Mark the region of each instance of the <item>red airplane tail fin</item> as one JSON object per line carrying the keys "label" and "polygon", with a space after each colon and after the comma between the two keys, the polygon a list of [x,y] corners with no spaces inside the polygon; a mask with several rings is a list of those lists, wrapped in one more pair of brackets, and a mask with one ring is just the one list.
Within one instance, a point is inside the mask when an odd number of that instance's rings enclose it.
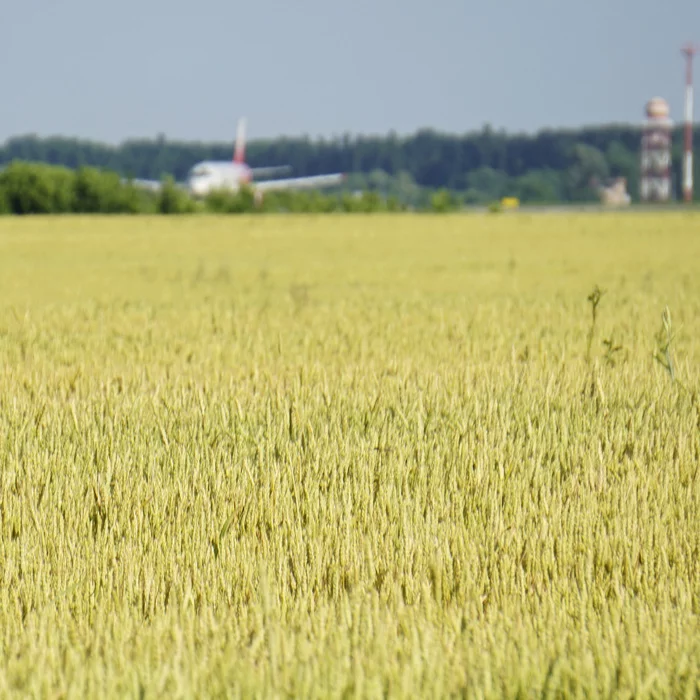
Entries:
{"label": "red airplane tail fin", "polygon": [[245,163],[245,137],[246,139],[245,129],[246,123],[244,118],[240,118],[238,123],[233,158],[233,162],[240,163]]}

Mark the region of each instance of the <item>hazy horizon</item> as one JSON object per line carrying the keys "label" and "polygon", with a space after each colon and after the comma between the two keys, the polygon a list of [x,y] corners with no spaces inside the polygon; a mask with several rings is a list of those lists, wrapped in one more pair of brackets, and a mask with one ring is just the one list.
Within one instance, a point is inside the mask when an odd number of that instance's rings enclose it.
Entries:
{"label": "hazy horizon", "polygon": [[[78,134],[49,133],[41,134],[34,132],[12,134],[1,143],[7,143],[15,138],[35,137],[41,139],[59,138],[64,139],[74,139],[109,146],[119,146],[127,142],[143,140],[151,141],[156,140],[162,135],[167,142],[218,144],[232,144],[235,140],[235,127],[230,138],[193,139],[170,137],[166,134],[158,134],[139,136],[131,136],[116,140],[93,139],[84,137]],[[547,126],[530,130],[517,130],[499,129],[491,125],[495,133],[502,131],[509,136],[535,136],[539,133],[547,131],[558,132],[611,127],[641,127],[641,122],[609,122],[594,124],[585,124],[570,126]],[[390,129],[384,132],[345,132],[352,138],[384,138],[394,133],[399,139],[409,138],[422,131],[432,131],[436,133],[454,136],[461,136],[478,133],[483,130],[483,126],[461,131],[454,131],[447,129],[437,129],[431,126],[418,127],[412,131],[403,133]],[[271,136],[247,136],[247,143],[280,139],[299,139],[308,137],[312,142],[325,139],[329,141],[335,138],[341,138],[346,134],[336,133],[313,135],[300,133],[296,134],[283,134]],[[695,121],[696,129],[700,123]],[[681,122],[675,125],[681,127]]]}
{"label": "hazy horizon", "polygon": [[237,117],[247,116],[250,141],[280,137],[384,136],[393,131],[402,138],[425,128],[456,135],[480,130],[485,123],[511,134],[642,122],[644,103],[657,94],[669,100],[673,121],[682,121],[684,78],[681,44],[700,35],[700,2],[676,0],[671,10],[657,2],[592,0],[585,6],[565,6],[552,0],[504,1],[498,5],[446,0],[437,8],[410,0],[358,0],[353,3],[299,0],[294,5],[268,0],[237,7],[218,0],[202,0],[198,3],[124,0],[117,6],[99,6],[86,0],[67,0],[59,5],[44,0],[10,4],[3,14],[8,33],[0,48],[5,74],[5,101],[0,118],[0,141],[31,134],[82,139],[116,145],[130,139],[151,139],[162,133],[170,141],[233,142]]}

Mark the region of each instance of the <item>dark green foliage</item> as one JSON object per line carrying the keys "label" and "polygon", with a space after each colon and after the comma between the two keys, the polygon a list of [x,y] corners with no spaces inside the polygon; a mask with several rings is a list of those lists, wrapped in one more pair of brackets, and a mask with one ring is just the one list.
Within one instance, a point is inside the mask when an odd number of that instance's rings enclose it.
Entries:
{"label": "dark green foliage", "polygon": [[178,187],[171,176],[167,176],[163,179],[161,189],[158,193],[157,197],[156,210],[162,214],[182,214],[194,212],[195,208],[194,203],[185,191]]}
{"label": "dark green foliage", "polygon": [[443,213],[457,209],[457,203],[454,197],[450,191],[445,189],[442,189],[433,194],[431,201],[431,207],[434,212]]}
{"label": "dark green foliage", "polygon": [[14,160],[0,175],[0,187],[4,194],[4,205],[11,213],[24,214],[64,213],[72,211],[72,172],[64,168],[39,166]]}
{"label": "dark green foliage", "polygon": [[247,187],[241,187],[237,192],[233,192],[222,189],[209,193],[204,200],[206,210],[215,213],[250,213],[257,210],[253,191]]}
{"label": "dark green foliage", "polygon": [[[63,167],[27,162],[15,161],[0,173],[0,213],[29,214],[83,213],[134,214],[142,213],[185,214],[199,211],[226,214],[237,214],[257,212],[288,212],[319,213],[337,211],[355,211],[362,212],[385,211],[389,208],[387,201],[376,192],[363,192],[357,195],[310,191],[270,191],[262,198],[257,198],[252,188],[244,186],[236,192],[223,190],[212,192],[202,201],[195,200],[169,176],[165,176],[158,191],[151,191],[130,180],[125,180],[116,173],[82,165],[76,172]],[[401,207],[395,200],[391,200],[391,205],[395,210]]]}
{"label": "dark green foliage", "polygon": [[[621,176],[627,178],[630,193],[636,198],[639,179],[640,129],[634,126],[613,125],[579,130],[542,131],[533,135],[510,135],[485,127],[481,131],[462,135],[453,135],[424,130],[408,137],[340,137],[336,139],[312,141],[304,137],[254,141],[248,144],[247,153],[251,166],[289,164],[297,176],[339,171],[352,173],[347,185],[349,191],[370,190],[384,197],[393,196],[400,202],[413,207],[429,206],[433,191],[442,188],[464,193],[465,202],[485,204],[505,196],[519,197],[523,202],[548,202],[553,200],[584,201],[597,198],[590,179]],[[193,164],[204,159],[230,160],[232,143],[201,144],[169,141],[162,137],[152,140],[131,140],[117,147],[77,140],[26,136],[9,140],[0,151],[0,165],[16,159],[39,161],[75,168],[85,165],[113,170],[121,175],[156,180],[165,172],[181,182]],[[682,128],[678,126],[673,133],[673,179],[676,192],[681,178]],[[696,179],[700,181],[700,162],[696,161]]]}
{"label": "dark green foliage", "polygon": [[355,210],[364,213],[375,213],[381,211],[383,208],[383,200],[377,192],[370,191],[366,191],[356,198],[357,209]]}
{"label": "dark green foliage", "polygon": [[594,183],[603,182],[609,175],[609,167],[604,155],[597,147],[579,143],[573,147],[572,156],[572,162],[566,173],[564,184],[566,198],[571,201],[583,201],[595,199]]}
{"label": "dark green foliage", "polygon": [[522,202],[547,204],[559,201],[563,198],[563,188],[560,175],[552,170],[533,170],[515,179],[513,190],[513,195],[519,198]]}
{"label": "dark green foliage", "polygon": [[405,206],[399,201],[397,197],[393,196],[389,196],[386,201],[386,205],[387,211],[392,212],[396,212],[405,210]]}
{"label": "dark green foliage", "polygon": [[10,213],[24,215],[37,214],[88,213],[147,213],[153,211],[153,195],[138,188],[131,183],[122,181],[117,174],[88,167],[81,167],[76,172],[63,167],[28,162],[14,161],[0,173],[0,213]]}
{"label": "dark green foliage", "polygon": [[102,171],[88,167],[82,167],[75,173],[73,187],[74,192],[73,211],[77,213],[138,213],[145,211],[146,194],[130,182],[123,182],[116,173]]}
{"label": "dark green foliage", "polygon": [[481,197],[489,199],[499,199],[510,194],[511,189],[508,174],[503,171],[495,169],[489,166],[482,166],[467,174],[466,179],[469,192],[478,193]]}
{"label": "dark green foliage", "polygon": [[[274,212],[310,213],[421,210],[445,212],[476,204],[499,212],[502,197],[514,197],[524,204],[598,201],[598,187],[610,177],[626,177],[630,195],[638,198],[640,130],[634,127],[612,126],[574,131],[545,131],[532,136],[503,134],[486,127],[480,132],[457,137],[424,130],[411,137],[364,138],[311,141],[307,139],[284,139],[249,143],[248,153],[251,166],[289,164],[298,176],[334,171],[350,172],[342,188],[319,191],[268,191],[260,200],[247,187],[237,192],[218,191],[197,202],[176,184],[199,159],[230,159],[231,144],[172,143],[161,137],[154,141],[129,141],[117,148],[69,139],[14,138],[0,148],[0,163],[10,163],[0,174],[0,213],[34,214],[49,213],[147,213],[180,214],[202,211],[219,213]],[[682,139],[681,129],[674,131],[672,156],[674,192],[679,192]],[[157,180],[164,173],[160,192],[149,191],[129,178]],[[26,162],[30,158],[43,162]]]}
{"label": "dark green foliage", "polygon": [[104,191],[104,184],[99,171],[93,168],[85,167],[80,167],[75,175],[74,184],[74,208],[75,212],[94,213],[102,212],[106,195]]}

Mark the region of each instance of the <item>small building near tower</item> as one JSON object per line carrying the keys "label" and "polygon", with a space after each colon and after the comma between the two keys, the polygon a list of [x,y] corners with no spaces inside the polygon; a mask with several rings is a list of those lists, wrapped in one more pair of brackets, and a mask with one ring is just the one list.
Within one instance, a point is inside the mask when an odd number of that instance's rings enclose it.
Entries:
{"label": "small building near tower", "polygon": [[671,180],[671,158],[672,124],[668,102],[658,96],[646,103],[646,120],[643,125],[642,131],[640,181],[640,201],[645,202],[668,202],[671,198],[672,191]]}

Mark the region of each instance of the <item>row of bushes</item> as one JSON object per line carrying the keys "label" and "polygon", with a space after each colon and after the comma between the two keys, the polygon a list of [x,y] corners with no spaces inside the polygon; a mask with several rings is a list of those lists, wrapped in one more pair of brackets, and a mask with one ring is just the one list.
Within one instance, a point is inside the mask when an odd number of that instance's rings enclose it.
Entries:
{"label": "row of bushes", "polygon": [[[359,194],[341,190],[329,193],[287,190],[267,192],[261,201],[257,201],[252,190],[244,188],[235,193],[222,191],[212,193],[202,200],[194,200],[170,178],[165,178],[157,192],[121,178],[117,173],[85,167],[76,170],[43,164],[15,161],[0,172],[0,213],[24,215],[33,214],[87,213],[156,214],[184,214],[200,212],[226,213],[267,212],[363,212],[400,211],[407,208],[397,198],[381,196],[378,192],[367,191]],[[458,202],[449,191],[435,192],[428,208],[437,211],[449,211],[458,207]]]}

